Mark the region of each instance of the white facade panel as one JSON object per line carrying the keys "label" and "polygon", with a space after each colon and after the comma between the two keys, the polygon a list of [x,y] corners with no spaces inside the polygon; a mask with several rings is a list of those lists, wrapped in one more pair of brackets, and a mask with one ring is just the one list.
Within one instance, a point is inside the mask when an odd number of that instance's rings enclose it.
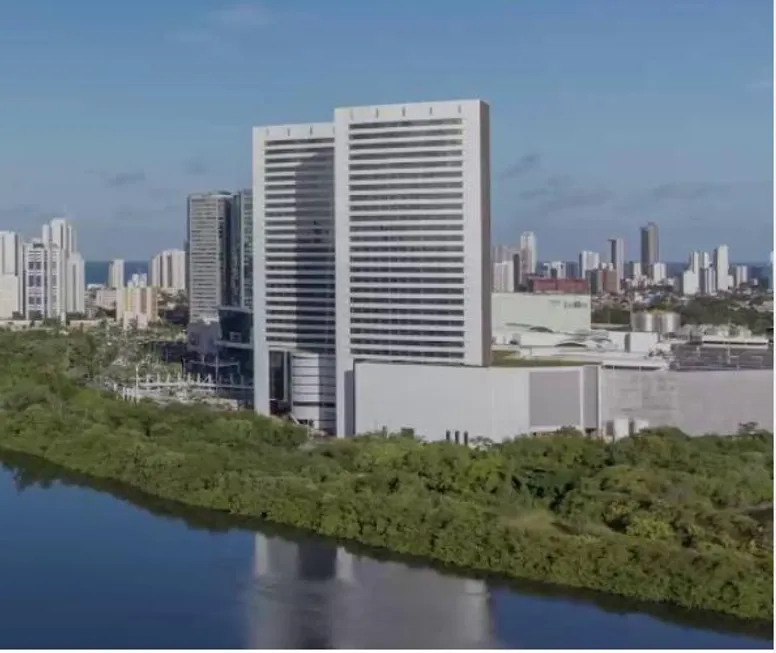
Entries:
{"label": "white facade panel", "polygon": [[492,321],[494,333],[503,333],[528,327],[537,327],[551,330],[558,333],[571,333],[579,331],[589,331],[591,327],[591,299],[590,295],[515,293],[492,293]]}
{"label": "white facade panel", "polygon": [[[468,433],[468,438],[483,437],[498,441],[533,432],[553,430],[566,426],[585,428],[582,423],[531,424],[531,380],[533,375],[578,375],[579,379],[572,401],[577,405],[582,401],[582,367],[524,368],[395,364],[362,362],[355,365],[355,421],[357,433],[380,431],[398,432],[402,429],[413,429],[417,435],[431,441],[445,440],[448,432]],[[565,401],[563,396],[533,397],[534,402],[541,401],[548,403]]]}
{"label": "white facade panel", "polygon": [[491,334],[490,313],[491,268],[490,263],[490,178],[489,107],[477,100],[344,108],[335,110],[335,173],[336,295],[338,403],[337,431],[341,435],[354,434],[352,372],[355,360],[375,360],[454,365],[480,365],[489,363]]}
{"label": "white facade panel", "polygon": [[602,412],[605,420],[626,417],[645,420],[652,426],[671,425],[691,435],[702,435],[708,433],[731,434],[736,432],[741,423],[755,422],[762,428],[773,431],[773,370],[717,371],[660,371],[656,372],[603,369],[602,374]]}
{"label": "white facade panel", "polygon": [[332,433],[336,427],[336,363],[333,355],[293,352],[290,357],[290,378],[291,412],[300,421],[311,425],[317,429]]}

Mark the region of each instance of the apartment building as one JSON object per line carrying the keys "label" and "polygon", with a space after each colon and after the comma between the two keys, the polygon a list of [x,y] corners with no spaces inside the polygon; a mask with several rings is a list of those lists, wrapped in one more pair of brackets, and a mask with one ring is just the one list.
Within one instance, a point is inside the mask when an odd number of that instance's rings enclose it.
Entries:
{"label": "apartment building", "polygon": [[174,249],[170,250],[165,250],[154,256],[150,263],[149,268],[151,280],[151,285],[170,292],[178,292],[186,290],[186,252],[182,250]]}

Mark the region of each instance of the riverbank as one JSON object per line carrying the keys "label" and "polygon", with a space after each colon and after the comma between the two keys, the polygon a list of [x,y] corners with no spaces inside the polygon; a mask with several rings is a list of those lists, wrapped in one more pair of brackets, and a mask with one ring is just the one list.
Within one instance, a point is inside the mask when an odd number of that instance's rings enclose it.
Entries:
{"label": "riverbank", "polygon": [[570,434],[525,439],[479,451],[447,443],[427,445],[408,437],[374,437],[332,442],[305,449],[306,431],[256,415],[216,413],[197,406],[159,406],[124,402],[76,383],[67,373],[78,363],[78,345],[52,336],[24,340],[26,334],[0,335],[0,447],[38,457],[93,478],[116,481],[162,499],[292,526],[329,536],[438,561],[451,566],[734,615],[746,619],[773,620],[772,524],[752,509],[772,501],[772,435],[757,432],[741,436],[690,438],[674,433],[656,433],[626,440],[611,445]]}
{"label": "riverbank", "polygon": [[225,512],[196,507],[150,495],[120,482],[97,479],[65,468],[35,456],[0,449],[0,470],[11,472],[17,492],[56,486],[89,490],[108,495],[162,520],[183,523],[188,529],[207,532],[214,535],[238,532],[258,534],[268,538],[278,538],[307,547],[343,547],[351,554],[383,562],[397,562],[414,569],[432,569],[442,574],[449,574],[487,581],[491,591],[499,592],[504,590],[528,597],[594,607],[614,615],[638,614],[647,615],[669,624],[728,635],[773,639],[773,623],[765,621],[744,620],[725,614],[686,609],[666,603],[644,602],[586,589],[565,587],[542,582],[460,570],[432,560],[394,553],[383,548],[370,547],[353,542],[346,543],[292,527],[275,524],[253,517],[233,515]]}

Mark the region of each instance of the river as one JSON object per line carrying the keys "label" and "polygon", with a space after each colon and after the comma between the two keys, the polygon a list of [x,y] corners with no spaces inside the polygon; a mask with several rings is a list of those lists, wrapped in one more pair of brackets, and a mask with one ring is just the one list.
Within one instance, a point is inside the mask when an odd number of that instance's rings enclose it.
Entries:
{"label": "river", "polygon": [[412,563],[377,558],[361,550],[348,550],[321,539],[234,521],[218,515],[171,506],[121,489],[87,482],[40,462],[1,454],[0,459],[0,648],[630,648],[713,649],[774,648],[770,627],[746,625],[723,618],[632,604],[617,598],[464,578]]}

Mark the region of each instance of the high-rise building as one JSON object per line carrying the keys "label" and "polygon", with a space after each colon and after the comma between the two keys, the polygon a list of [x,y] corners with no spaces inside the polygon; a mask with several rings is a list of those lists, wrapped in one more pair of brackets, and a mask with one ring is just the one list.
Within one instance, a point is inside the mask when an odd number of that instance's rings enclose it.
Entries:
{"label": "high-rise building", "polygon": [[173,249],[171,250],[165,250],[153,257],[149,266],[149,270],[151,279],[151,285],[165,291],[176,292],[186,291],[186,252],[182,250]]}
{"label": "high-rise building", "polygon": [[734,287],[739,288],[748,284],[749,280],[749,270],[748,266],[744,265],[736,265],[733,271]]}
{"label": "high-rise building", "polygon": [[33,240],[23,245],[23,312],[26,318],[49,319],[62,319],[69,313],[85,313],[85,267],[83,259],[77,251],[75,229],[65,218],[55,218],[42,227],[42,238]]}
{"label": "high-rise building", "polygon": [[532,232],[523,232],[520,237],[520,245],[519,249],[521,257],[522,269],[522,274],[524,279],[536,273],[538,261],[538,249],[536,235]]}
{"label": "high-rise building", "polygon": [[621,280],[625,278],[625,251],[624,240],[621,238],[612,238],[608,240],[609,250],[609,260],[619,279]]}
{"label": "high-rise building", "polygon": [[111,288],[123,288],[125,284],[125,267],[124,260],[120,259],[115,259],[109,263],[107,286]]}
{"label": "high-rise building", "polygon": [[21,237],[18,233],[7,231],[0,231],[0,270],[1,286],[0,295],[2,295],[0,313],[4,317],[9,318],[18,313],[23,313],[24,280],[23,267],[23,245]]}
{"label": "high-rise building", "polygon": [[626,265],[625,269],[626,277],[631,280],[637,280],[641,278],[643,274],[642,266],[640,261],[629,261]]}
{"label": "high-rise building", "polygon": [[131,284],[118,289],[116,296],[116,318],[125,328],[131,325],[135,325],[139,328],[145,328],[159,319],[159,288],[152,286]]}
{"label": "high-rise building", "polygon": [[646,271],[654,264],[660,261],[659,250],[659,237],[657,225],[653,222],[649,222],[647,225],[641,228],[641,257],[642,269]]}
{"label": "high-rise building", "polygon": [[498,293],[513,292],[517,289],[515,286],[515,276],[514,262],[509,260],[493,263],[493,291]]}
{"label": "high-rise building", "polygon": [[684,271],[680,279],[680,291],[682,295],[689,296],[697,294],[699,291],[699,271],[696,271],[690,267]]}
{"label": "high-rise building", "polygon": [[546,278],[563,279],[567,277],[566,270],[566,263],[562,261],[553,261],[549,262],[545,262],[541,264],[541,276]]}
{"label": "high-rise building", "polygon": [[66,312],[70,314],[84,314],[86,309],[85,304],[85,262],[79,253],[75,252],[69,252],[65,261],[66,281],[66,297],[65,302],[66,308]]}
{"label": "high-rise building", "polygon": [[219,307],[229,303],[231,274],[230,267],[229,229],[231,220],[233,194],[228,191],[191,194],[188,199],[187,224],[187,265],[189,304],[189,318],[191,322],[210,319],[217,319]]}
{"label": "high-rise building", "polygon": [[660,262],[656,262],[651,265],[649,269],[650,281],[654,284],[662,285],[667,279],[667,267],[665,263]]}
{"label": "high-rise building", "polygon": [[51,243],[67,254],[78,251],[77,246],[75,230],[72,224],[66,218],[55,218],[43,226],[42,235],[42,240],[47,243]]}
{"label": "high-rise building", "polygon": [[239,262],[237,266],[239,273],[239,305],[246,308],[252,308],[253,301],[253,189],[246,189],[237,194],[236,199],[238,203],[239,225]]}
{"label": "high-rise building", "polygon": [[729,249],[727,245],[721,245],[714,250],[713,265],[715,272],[715,283],[717,292],[725,292],[730,289],[729,276],[730,270],[729,253]]}
{"label": "high-rise building", "polygon": [[600,265],[600,256],[597,252],[587,251],[582,251],[579,255],[579,274],[581,278],[586,278],[589,271],[597,269]]}
{"label": "high-rise building", "polygon": [[357,360],[481,365],[490,362],[490,317],[492,278],[490,240],[489,109],[479,100],[336,109],[334,123],[254,128],[254,254],[261,265],[254,265],[254,381],[256,410],[267,413],[271,402],[285,402],[296,418],[328,432],[346,435],[353,433],[353,369]]}
{"label": "high-rise building", "polygon": [[[270,402],[287,405],[297,418],[332,434],[336,426],[335,329],[334,154],[334,124],[314,124],[254,128],[253,134],[253,210],[256,216],[253,234],[254,400],[257,412],[270,412]],[[353,185],[369,183],[356,178]]]}
{"label": "high-rise building", "polygon": [[335,202],[337,434],[350,435],[354,432],[353,370],[355,361],[407,362],[479,366],[489,364],[491,341],[490,187],[490,125],[488,104],[476,100],[345,108],[335,110]]}
{"label": "high-rise building", "polygon": [[23,306],[24,318],[29,319],[64,319],[67,311],[66,292],[66,277],[65,252],[56,245],[41,239],[34,239],[23,246],[23,268],[26,281]]}
{"label": "high-rise building", "polygon": [[717,281],[715,268],[705,267],[700,269],[699,278],[699,292],[706,295],[714,295],[717,291],[716,282]]}
{"label": "high-rise building", "polygon": [[22,240],[20,234],[8,231],[0,231],[0,274],[20,276],[22,269]]}

